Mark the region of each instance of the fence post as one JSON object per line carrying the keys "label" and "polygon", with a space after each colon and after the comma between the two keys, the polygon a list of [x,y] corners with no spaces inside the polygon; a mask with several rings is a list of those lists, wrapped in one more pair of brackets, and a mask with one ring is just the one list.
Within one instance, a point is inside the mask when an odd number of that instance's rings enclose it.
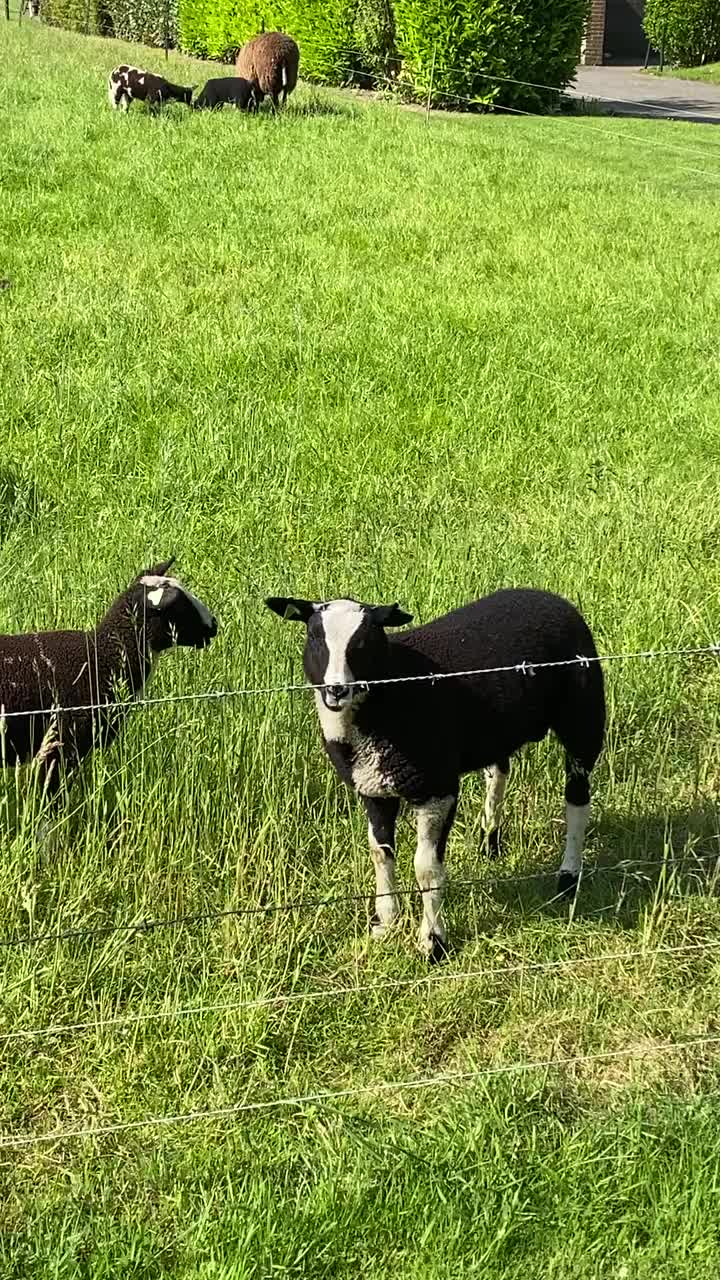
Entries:
{"label": "fence post", "polygon": [[165,59],[167,63],[169,52],[168,48],[169,44],[169,6],[170,0],[165,0],[164,9],[164,47]]}
{"label": "fence post", "polygon": [[5,0],[5,16],[7,21],[10,22],[10,11],[9,0]]}
{"label": "fence post", "polygon": [[86,0],[85,9],[84,29],[84,33],[87,37],[89,34],[90,8],[90,0]]}
{"label": "fence post", "polygon": [[436,57],[436,44],[433,45],[433,54],[431,68],[430,86],[429,87],[426,108],[426,126],[429,122],[429,116],[431,104],[432,93],[434,85],[434,77]]}

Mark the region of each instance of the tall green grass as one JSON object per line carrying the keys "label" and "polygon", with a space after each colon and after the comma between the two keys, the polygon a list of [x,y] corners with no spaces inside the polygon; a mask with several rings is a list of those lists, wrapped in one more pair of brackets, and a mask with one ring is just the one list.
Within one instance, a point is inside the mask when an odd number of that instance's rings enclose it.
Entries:
{"label": "tall green grass", "polygon": [[[12,282],[0,295],[0,614],[3,630],[89,625],[138,569],[175,551],[181,576],[219,613],[220,635],[207,654],[170,653],[158,669],[153,695],[297,682],[302,638],[262,608],[269,592],[400,601],[421,620],[504,583],[559,589],[582,605],[606,653],[718,639],[718,141],[703,127],[581,119],[423,119],[396,108],[299,90],[283,118],[110,112],[104,92],[108,70],[125,59],[163,69],[157,54],[26,25],[1,29],[0,274]],[[718,852],[718,666],[705,659],[617,663],[606,669],[611,723],[598,776],[587,864],[607,869],[586,881],[573,918],[551,900],[562,837],[561,764],[553,746],[528,750],[514,771],[500,875],[548,875],[504,884],[479,859],[481,784],[469,779],[448,854],[451,875],[485,882],[450,894],[451,973],[477,977],[0,1041],[3,1133],[43,1132],[386,1081],[643,1046],[645,1053],[443,1089],[359,1096],[335,1104],[120,1134],[114,1138],[0,1152],[3,1276],[474,1276],[716,1276],[717,1058],[710,1047],[663,1055],[657,1045],[716,1033],[720,971],[714,949],[653,956],[655,949],[718,941],[713,855]],[[363,820],[324,761],[308,696],[276,694],[137,711],[117,748],[88,767],[52,856],[36,848],[26,778],[6,775],[2,791],[1,935],[363,893],[371,886]],[[371,947],[361,903],[2,949],[1,1033],[423,977],[414,948],[416,905],[410,900],[394,937]],[[209,69],[173,57],[171,77],[190,84]],[[400,868],[411,884],[411,828],[403,827]],[[528,965],[572,958],[578,965],[532,971]]]}

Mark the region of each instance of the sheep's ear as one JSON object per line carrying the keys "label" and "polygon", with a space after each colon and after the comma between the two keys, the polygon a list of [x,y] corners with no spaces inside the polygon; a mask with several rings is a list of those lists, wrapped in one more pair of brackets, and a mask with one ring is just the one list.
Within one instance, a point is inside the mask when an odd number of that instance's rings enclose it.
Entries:
{"label": "sheep's ear", "polygon": [[285,620],[308,622],[317,607],[310,601],[301,599],[282,597],[270,597],[265,600],[266,606]]}
{"label": "sheep's ear", "polygon": [[409,623],[413,620],[413,615],[406,612],[400,609],[397,603],[390,605],[373,607],[371,611],[373,621],[379,625],[384,627],[388,626],[393,627],[403,626]]}
{"label": "sheep's ear", "polygon": [[143,572],[143,577],[152,576],[161,577],[165,577],[168,571],[175,562],[176,558],[177,557],[173,556],[169,559]]}

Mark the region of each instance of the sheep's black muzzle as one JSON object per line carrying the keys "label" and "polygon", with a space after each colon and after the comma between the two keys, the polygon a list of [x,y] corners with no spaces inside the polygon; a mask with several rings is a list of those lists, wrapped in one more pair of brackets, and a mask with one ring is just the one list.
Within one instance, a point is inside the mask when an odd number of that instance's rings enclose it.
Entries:
{"label": "sheep's black muzzle", "polygon": [[335,712],[339,712],[349,705],[352,700],[351,692],[348,686],[334,685],[323,687],[321,693],[324,703],[327,709]]}

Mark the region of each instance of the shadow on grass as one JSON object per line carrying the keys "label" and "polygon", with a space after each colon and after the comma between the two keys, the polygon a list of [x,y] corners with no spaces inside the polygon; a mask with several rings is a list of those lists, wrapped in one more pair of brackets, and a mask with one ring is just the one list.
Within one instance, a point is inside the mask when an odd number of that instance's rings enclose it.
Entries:
{"label": "shadow on grass", "polygon": [[352,102],[347,103],[318,94],[311,94],[300,98],[290,99],[284,111],[279,113],[278,119],[285,115],[291,118],[316,117],[332,117],[355,121],[362,113],[362,107]]}
{"label": "shadow on grass", "polygon": [[648,97],[634,102],[611,98],[595,99],[591,97],[565,97],[560,100],[560,111],[566,119],[581,121],[586,118],[604,118],[651,119],[663,121],[674,120],[686,123],[719,125],[720,121],[717,99],[705,98],[666,97],[662,95],[656,98]]}
{"label": "shadow on grass", "polygon": [[605,812],[593,838],[597,854],[587,860],[579,890],[573,902],[558,897],[556,871],[530,867],[518,878],[502,877],[501,863],[495,863],[497,879],[488,880],[488,896],[506,909],[528,916],[572,917],[576,921],[593,920],[624,931],[633,929],[652,904],[667,897],[715,895],[720,884],[720,820],[716,806],[706,803],[668,813],[639,814],[633,817]]}

